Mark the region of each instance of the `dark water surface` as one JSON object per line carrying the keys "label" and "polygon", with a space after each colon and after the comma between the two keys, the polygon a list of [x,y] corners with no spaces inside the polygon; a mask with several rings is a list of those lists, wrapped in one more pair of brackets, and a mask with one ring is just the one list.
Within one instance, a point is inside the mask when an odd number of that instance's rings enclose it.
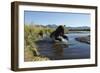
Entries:
{"label": "dark water surface", "polygon": [[69,59],[83,59],[90,58],[90,44],[83,43],[75,40],[75,38],[82,36],[82,37],[85,36],[89,35],[89,33],[87,32],[83,32],[85,33],[73,33],[65,34],[68,36],[69,40],[69,45],[65,47],[61,48],[56,48],[54,47],[54,43],[48,38],[46,38],[38,42],[38,46],[40,54],[41,55],[42,55],[46,56],[52,60],[56,60]]}

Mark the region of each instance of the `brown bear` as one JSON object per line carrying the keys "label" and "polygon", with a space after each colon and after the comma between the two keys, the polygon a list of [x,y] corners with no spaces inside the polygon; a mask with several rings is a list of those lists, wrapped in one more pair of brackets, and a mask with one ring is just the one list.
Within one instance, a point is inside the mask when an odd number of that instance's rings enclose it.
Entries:
{"label": "brown bear", "polygon": [[[69,40],[67,39],[69,38],[65,35],[64,34],[64,27],[62,25],[58,26],[58,27],[55,31],[50,34],[50,37],[55,40],[62,41],[62,39],[63,37],[63,39]],[[62,37],[62,38],[59,38],[61,37]]]}

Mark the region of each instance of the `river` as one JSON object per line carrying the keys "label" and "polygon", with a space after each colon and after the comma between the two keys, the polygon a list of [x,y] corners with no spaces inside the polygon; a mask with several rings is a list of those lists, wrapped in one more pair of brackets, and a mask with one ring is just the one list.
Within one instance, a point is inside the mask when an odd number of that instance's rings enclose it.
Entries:
{"label": "river", "polygon": [[52,46],[51,42],[46,40],[39,43],[38,42],[39,46],[39,50],[41,56],[42,55],[49,57],[47,58],[50,58],[50,60],[56,60],[71,59],[83,59],[90,58],[90,44],[85,43],[81,42],[75,40],[75,38],[82,36],[82,37],[85,36],[89,35],[89,32],[85,32],[77,33],[74,32],[74,33],[65,34],[68,36],[69,40],[69,45],[63,48],[56,48],[52,47]]}

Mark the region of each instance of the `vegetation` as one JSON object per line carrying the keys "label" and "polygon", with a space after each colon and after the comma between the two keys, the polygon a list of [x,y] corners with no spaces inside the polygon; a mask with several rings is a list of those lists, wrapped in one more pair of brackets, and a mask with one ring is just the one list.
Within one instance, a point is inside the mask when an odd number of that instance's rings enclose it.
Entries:
{"label": "vegetation", "polygon": [[[25,52],[24,56],[25,56],[24,60],[27,61],[34,61],[38,60],[36,61],[43,60],[48,60],[48,58],[41,56],[39,56],[38,48],[36,43],[35,42],[39,41],[39,40],[45,36],[46,35],[47,36],[51,35],[49,34],[55,30],[47,27],[36,26],[32,25],[25,25],[24,28],[24,48],[25,48],[24,52]],[[41,32],[42,34],[43,35],[40,34]],[[39,60],[39,58],[40,58],[40,59]]]}

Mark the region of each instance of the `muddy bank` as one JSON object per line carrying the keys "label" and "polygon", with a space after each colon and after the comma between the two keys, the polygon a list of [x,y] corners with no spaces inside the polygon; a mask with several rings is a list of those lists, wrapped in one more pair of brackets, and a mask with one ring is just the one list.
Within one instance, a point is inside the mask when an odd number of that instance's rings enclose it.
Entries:
{"label": "muddy bank", "polygon": [[83,37],[78,37],[74,39],[77,40],[77,41],[85,43],[90,44],[90,36],[87,36]]}

